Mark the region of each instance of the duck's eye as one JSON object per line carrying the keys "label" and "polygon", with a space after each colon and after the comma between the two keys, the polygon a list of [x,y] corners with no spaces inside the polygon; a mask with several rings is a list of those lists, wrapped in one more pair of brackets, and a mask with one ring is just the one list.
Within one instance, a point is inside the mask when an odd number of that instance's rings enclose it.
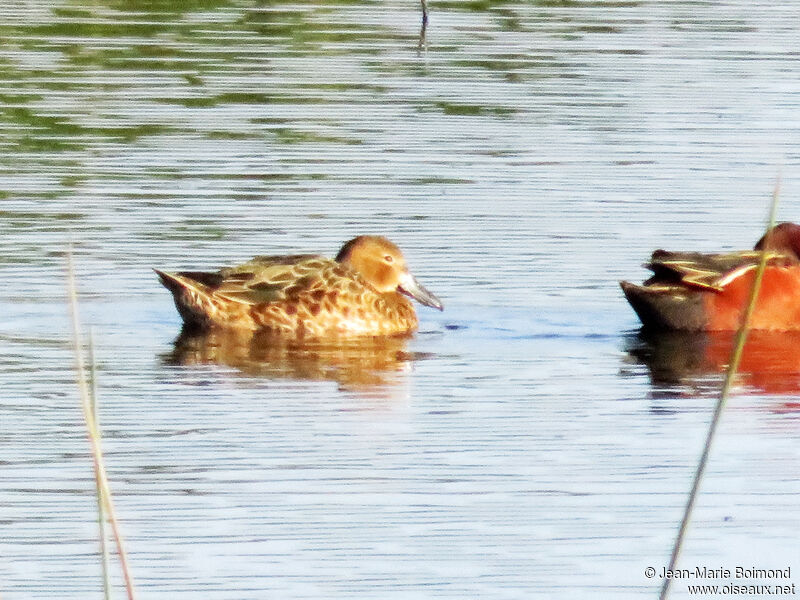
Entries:
{"label": "duck's eye", "polygon": [[390,255],[386,255],[384,258],[385,262],[390,263],[394,262],[393,261],[393,257]]}

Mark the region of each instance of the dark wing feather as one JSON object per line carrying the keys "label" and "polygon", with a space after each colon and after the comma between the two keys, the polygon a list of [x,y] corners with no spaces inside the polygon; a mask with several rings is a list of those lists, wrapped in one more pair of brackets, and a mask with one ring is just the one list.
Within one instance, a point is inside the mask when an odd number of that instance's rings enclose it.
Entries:
{"label": "dark wing feather", "polygon": [[[644,284],[680,284],[690,287],[716,291],[721,291],[726,283],[739,271],[754,268],[760,260],[761,252],[755,251],[748,251],[718,254],[707,254],[691,252],[672,252],[658,250],[653,253],[650,261],[645,266],[653,271],[654,275]],[[769,265],[778,265],[797,264],[796,259],[780,252],[769,252],[767,259]]]}
{"label": "dark wing feather", "polygon": [[219,273],[207,272],[185,271],[181,271],[176,274],[193,281],[201,283],[203,285],[213,289],[219,286],[222,282],[223,278]]}

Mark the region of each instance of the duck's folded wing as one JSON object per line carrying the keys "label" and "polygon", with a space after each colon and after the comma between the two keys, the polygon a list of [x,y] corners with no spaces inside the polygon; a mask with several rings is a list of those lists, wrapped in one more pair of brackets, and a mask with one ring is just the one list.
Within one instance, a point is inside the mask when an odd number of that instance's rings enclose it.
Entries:
{"label": "duck's folded wing", "polygon": [[[677,284],[689,287],[710,290],[719,292],[731,281],[757,266],[761,257],[761,251],[747,251],[719,254],[708,254],[688,252],[672,252],[658,250],[653,253],[650,261],[645,266],[653,271],[654,275],[647,281],[646,285]],[[797,264],[793,258],[778,252],[768,252],[767,265],[780,265]]]}
{"label": "duck's folded wing", "polygon": [[245,304],[256,305],[290,299],[303,291],[313,287],[327,270],[339,266],[336,262],[321,256],[313,255],[296,255],[292,256],[260,256],[240,266],[224,269],[220,273],[223,279],[218,288],[214,291],[214,295],[229,300]]}

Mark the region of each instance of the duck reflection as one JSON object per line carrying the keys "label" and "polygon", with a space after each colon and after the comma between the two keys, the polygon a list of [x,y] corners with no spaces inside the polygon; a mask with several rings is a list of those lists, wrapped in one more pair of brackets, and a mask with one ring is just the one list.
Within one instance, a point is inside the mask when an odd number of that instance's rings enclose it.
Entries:
{"label": "duck reflection", "polygon": [[[639,334],[629,338],[626,349],[631,355],[648,366],[652,382],[661,385],[696,383],[709,376],[722,375],[728,366],[735,339],[735,332],[649,332],[642,330]],[[754,330],[749,333],[738,371],[737,382],[752,393],[791,394],[800,393],[800,332],[775,332]]]}
{"label": "duck reflection", "polygon": [[245,331],[225,329],[199,330],[185,327],[174,343],[174,349],[166,358],[167,364],[190,365],[214,364],[232,367],[248,375],[303,380],[332,380],[349,389],[370,388],[398,383],[402,378],[398,375],[409,370],[412,362],[428,356],[422,353],[414,353],[406,350],[408,337],[388,337],[333,341],[293,342],[264,333],[255,334]]}

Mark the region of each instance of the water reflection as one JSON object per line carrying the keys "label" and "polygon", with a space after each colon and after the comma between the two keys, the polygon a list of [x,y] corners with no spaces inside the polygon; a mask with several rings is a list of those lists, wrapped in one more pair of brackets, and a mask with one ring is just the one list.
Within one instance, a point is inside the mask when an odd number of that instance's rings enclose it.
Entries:
{"label": "water reflection", "polygon": [[299,342],[283,340],[269,334],[253,334],[247,331],[223,330],[202,331],[185,327],[174,343],[174,349],[166,358],[165,363],[186,366],[212,364],[232,367],[248,375],[273,378],[318,381],[328,380],[338,382],[342,388],[350,390],[371,390],[377,387],[397,384],[402,381],[401,374],[408,371],[413,361],[427,357],[423,354],[407,351],[408,337],[370,338],[332,342]]}
{"label": "water reflection", "polygon": [[[626,350],[649,368],[651,380],[654,385],[672,385],[701,383],[710,376],[721,376],[728,366],[735,336],[732,332],[693,333],[689,332],[648,332],[644,330],[627,340]],[[800,392],[800,332],[785,332],[751,331],[744,349],[738,372],[738,383],[752,393],[783,394],[788,395]]]}
{"label": "water reflection", "polygon": [[[635,322],[615,285],[654,247],[676,243],[706,251],[749,241],[781,163],[786,170],[782,196],[797,196],[799,85],[793,3],[465,0],[433,0],[424,51],[419,51],[420,2],[252,0],[30,0],[0,3],[0,239],[2,374],[0,596],[86,598],[99,589],[92,523],[96,518],[65,318],[62,252],[73,237],[86,323],[96,327],[99,384],[109,463],[142,588],[155,597],[253,600],[302,597],[556,597],[569,586],[580,597],[641,596],[642,568],[667,546],[705,427],[727,353],[710,365],[702,342],[696,353],[679,344],[691,372],[682,377],[662,366],[651,384],[641,364],[619,378],[619,332]],[[262,253],[337,248],[342,240],[366,232],[387,233],[411,251],[411,262],[458,309],[417,337],[351,348],[286,347],[209,335],[183,336],[172,349],[177,317],[149,267],[187,262],[207,271]],[[703,513],[693,524],[702,557],[733,566],[753,555],[793,556],[798,518],[796,468],[800,418],[761,414],[794,398],[751,396],[727,412]],[[436,360],[417,362],[416,348],[436,353]],[[661,352],[637,338],[634,345],[649,356]],[[715,517],[737,510],[734,528]]]}

